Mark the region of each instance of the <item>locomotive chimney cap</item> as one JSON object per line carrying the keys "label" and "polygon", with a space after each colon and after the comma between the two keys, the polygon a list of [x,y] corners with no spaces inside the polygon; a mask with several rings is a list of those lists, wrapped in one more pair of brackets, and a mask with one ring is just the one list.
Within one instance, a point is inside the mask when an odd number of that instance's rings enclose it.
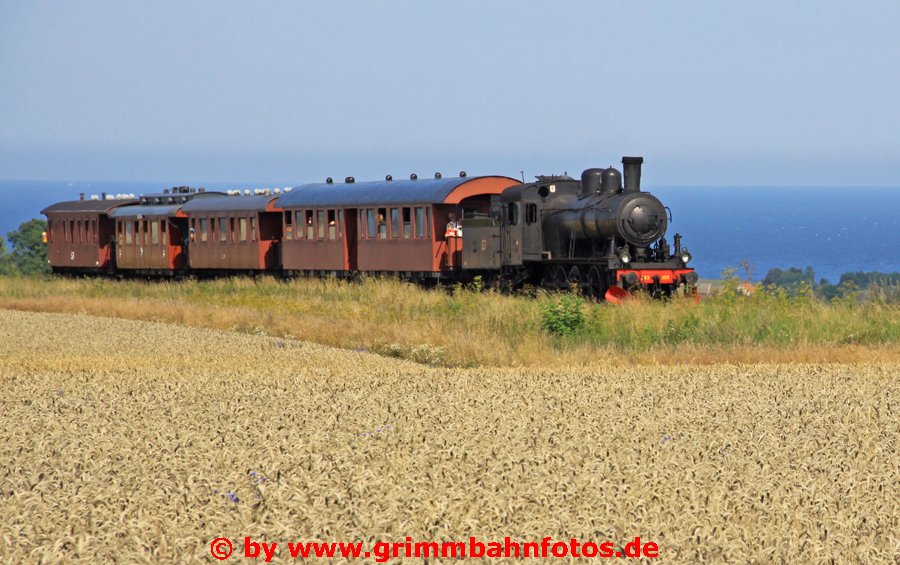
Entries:
{"label": "locomotive chimney cap", "polygon": [[622,165],[633,164],[641,164],[644,162],[644,158],[641,156],[622,156]]}

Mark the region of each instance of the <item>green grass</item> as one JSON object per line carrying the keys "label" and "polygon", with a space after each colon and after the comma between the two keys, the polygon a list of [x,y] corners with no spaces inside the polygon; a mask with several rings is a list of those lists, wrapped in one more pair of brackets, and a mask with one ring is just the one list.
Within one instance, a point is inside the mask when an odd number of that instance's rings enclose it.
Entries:
{"label": "green grass", "polygon": [[743,296],[725,287],[724,291],[697,304],[686,298],[663,302],[640,297],[618,306],[575,300],[584,317],[566,336],[548,333],[547,313],[573,298],[539,292],[536,297],[503,295],[460,288],[429,290],[395,280],[369,279],[362,283],[307,279],[284,281],[271,278],[231,278],[208,281],[158,282],[80,279],[0,277],[0,307],[41,311],[85,312],[105,316],[155,320],[304,339],[347,348],[363,349],[437,365],[484,365],[587,364],[607,362],[653,362],[789,360],[827,360],[846,361],[896,357],[900,335],[900,309],[895,292],[877,292],[826,302],[802,293],[795,296],[773,290]]}

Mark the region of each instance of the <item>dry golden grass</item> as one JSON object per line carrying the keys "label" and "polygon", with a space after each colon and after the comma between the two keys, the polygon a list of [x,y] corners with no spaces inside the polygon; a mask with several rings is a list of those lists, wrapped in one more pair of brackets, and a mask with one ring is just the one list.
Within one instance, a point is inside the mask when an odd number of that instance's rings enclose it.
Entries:
{"label": "dry golden grass", "polygon": [[90,279],[24,279],[0,276],[0,308],[45,312],[84,313],[115,318],[169,322],[194,327],[221,329],[299,339],[347,349],[363,349],[435,365],[514,367],[684,364],[779,362],[839,362],[843,363],[900,362],[900,305],[895,303],[827,304],[814,301],[766,300],[705,303],[698,308],[688,301],[668,303],[635,300],[624,306],[586,305],[587,324],[584,332],[569,339],[555,339],[542,330],[542,307],[556,298],[544,295],[536,299],[490,293],[430,291],[394,280],[371,279],[362,285],[330,280],[298,280],[282,282],[267,277],[175,282],[118,281]]}
{"label": "dry golden grass", "polygon": [[[883,563],[900,560],[900,364],[748,365],[500,369],[443,369],[273,337],[77,315],[0,312],[0,562],[210,562],[208,542],[221,535],[235,539],[352,541],[455,540],[469,536],[627,541],[636,536],[659,543],[662,563],[723,562]],[[239,545],[231,562],[244,562]]]}

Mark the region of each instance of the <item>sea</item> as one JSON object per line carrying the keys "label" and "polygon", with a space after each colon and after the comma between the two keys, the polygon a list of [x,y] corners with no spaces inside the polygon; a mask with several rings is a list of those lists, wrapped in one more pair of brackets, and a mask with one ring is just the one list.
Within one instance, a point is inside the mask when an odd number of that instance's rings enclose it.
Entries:
{"label": "sea", "polygon": [[[735,268],[739,276],[759,282],[771,268],[813,267],[817,281],[824,278],[835,284],[843,272],[900,272],[900,187],[709,187],[658,186],[643,188],[656,195],[670,210],[672,216],[667,237],[671,244],[674,233],[682,234],[682,243],[693,255],[692,265],[704,279],[720,278],[726,269]],[[158,192],[171,185],[147,182],[0,181],[0,235],[4,236],[30,218],[42,218],[39,211],[56,201],[79,199],[79,194],[124,193],[136,194]],[[213,183],[205,186],[210,190],[234,188],[283,186],[285,183]]]}

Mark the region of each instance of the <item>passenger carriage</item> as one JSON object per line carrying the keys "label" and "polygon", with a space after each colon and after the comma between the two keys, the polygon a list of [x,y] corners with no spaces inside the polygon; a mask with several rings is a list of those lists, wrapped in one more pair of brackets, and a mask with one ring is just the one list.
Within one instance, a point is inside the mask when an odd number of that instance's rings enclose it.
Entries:
{"label": "passenger carriage", "polygon": [[120,271],[148,275],[173,275],[181,272],[187,264],[186,254],[188,231],[187,216],[181,208],[196,195],[213,195],[195,192],[185,187],[177,187],[169,191],[158,194],[142,195],[137,203],[115,209],[109,215],[115,222],[115,254],[116,268]]}
{"label": "passenger carriage", "polygon": [[434,278],[455,273],[460,267],[461,238],[446,234],[444,230],[452,213],[457,219],[489,211],[491,195],[499,194],[508,187],[519,184],[518,180],[501,176],[465,177],[454,178],[391,180],[358,183],[349,178],[342,185],[329,182],[299,186],[278,199],[277,206],[282,209],[284,230],[281,251],[281,267],[289,274],[334,274],[342,277],[354,271],[375,274],[397,274],[419,278]]}
{"label": "passenger carriage", "polygon": [[189,218],[189,242],[188,265],[190,269],[207,274],[221,272],[275,270],[281,267],[278,246],[282,236],[281,213],[274,205],[278,195],[269,194],[239,195],[206,194],[206,196],[195,198],[185,204],[181,209]]}
{"label": "passenger carriage", "polygon": [[123,206],[135,204],[137,200],[129,198],[108,198],[104,195],[103,199],[93,198],[58,203],[48,207],[40,212],[48,217],[47,239],[49,264],[54,272],[106,273],[114,270],[113,247],[114,221],[109,214]]}

